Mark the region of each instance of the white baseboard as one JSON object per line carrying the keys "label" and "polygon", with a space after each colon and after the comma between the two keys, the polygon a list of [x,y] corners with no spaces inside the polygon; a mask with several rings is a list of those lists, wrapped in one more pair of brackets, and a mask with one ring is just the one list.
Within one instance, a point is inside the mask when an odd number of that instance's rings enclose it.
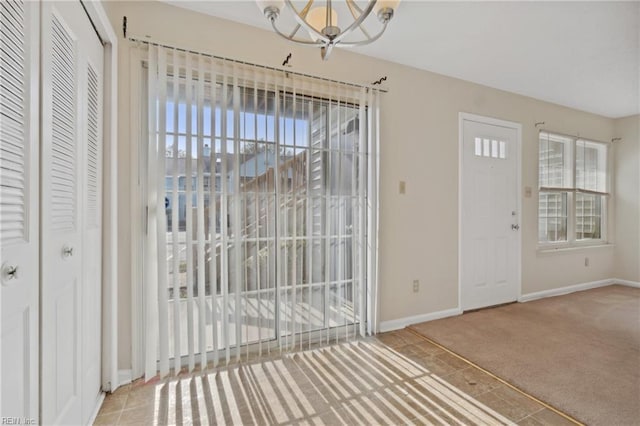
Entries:
{"label": "white baseboard", "polygon": [[132,382],[132,370],[118,370],[118,386],[120,386],[128,384]]}
{"label": "white baseboard", "polygon": [[617,280],[611,279],[607,279],[603,280],[595,281],[573,285],[541,291],[522,295],[518,300],[520,302],[526,302],[548,297],[558,296],[571,293],[605,286],[613,284],[617,282]]}
{"label": "white baseboard", "polygon": [[[517,302],[526,302],[544,298],[562,295],[571,293],[615,284],[619,284],[632,287],[640,288],[640,282],[612,278],[573,285],[541,291],[522,295]],[[458,308],[451,309],[397,319],[388,321],[382,321],[379,326],[379,332],[387,332],[401,329],[414,324],[445,318],[463,314],[462,310]]]}
{"label": "white baseboard", "polygon": [[386,332],[401,329],[414,324],[463,314],[460,308],[454,308],[452,309],[444,310],[430,313],[407,317],[394,320],[380,322],[379,328],[379,332]]}
{"label": "white baseboard", "polygon": [[631,287],[640,288],[640,282],[620,279],[615,278],[615,279],[611,280],[614,281],[611,283],[619,284]]}
{"label": "white baseboard", "polygon": [[94,409],[94,411],[88,423],[89,425],[93,425],[95,422],[96,418],[103,403],[105,398],[105,394],[104,392],[100,392],[96,401],[96,405]]}

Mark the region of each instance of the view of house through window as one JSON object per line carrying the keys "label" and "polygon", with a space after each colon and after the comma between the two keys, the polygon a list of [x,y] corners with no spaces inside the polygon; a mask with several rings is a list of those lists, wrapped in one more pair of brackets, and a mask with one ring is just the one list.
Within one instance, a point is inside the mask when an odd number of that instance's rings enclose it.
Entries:
{"label": "view of house through window", "polygon": [[568,243],[586,241],[599,241],[604,239],[606,206],[608,194],[607,144],[549,133],[541,131],[539,142],[539,175],[538,238],[540,243]]}
{"label": "view of house through window", "polygon": [[[363,180],[366,155],[360,146],[358,106],[279,92],[219,84],[214,95],[198,99],[183,83],[174,95],[172,84],[168,83],[166,105],[158,110],[159,118],[164,108],[166,129],[166,153],[164,161],[164,201],[166,217],[166,261],[168,301],[169,356],[174,357],[174,339],[179,335],[181,356],[193,353],[204,335],[207,350],[280,340],[288,345],[309,334],[357,324],[360,320],[362,281],[354,268],[365,261],[364,252]],[[205,306],[199,304],[199,288],[205,291]],[[200,308],[205,310],[205,324],[199,324]],[[198,331],[204,325],[205,333]]]}

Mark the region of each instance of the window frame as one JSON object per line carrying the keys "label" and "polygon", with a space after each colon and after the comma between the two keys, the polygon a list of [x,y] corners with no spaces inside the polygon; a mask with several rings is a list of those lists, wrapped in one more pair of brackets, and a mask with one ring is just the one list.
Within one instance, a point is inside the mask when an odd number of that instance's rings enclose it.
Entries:
{"label": "window frame", "polygon": [[[583,137],[568,135],[552,131],[540,130],[538,134],[538,165],[537,169],[538,179],[537,210],[537,246],[539,251],[549,250],[600,246],[608,244],[608,211],[612,194],[611,171],[612,167],[609,143]],[[542,186],[540,180],[540,152],[543,134],[569,140],[567,151],[569,157],[565,166],[570,172],[571,185],[563,188],[552,189]],[[579,141],[604,146],[604,161],[605,193],[577,188],[577,148]],[[540,197],[541,193],[556,194],[567,194],[567,208],[566,240],[558,241],[540,241]],[[600,238],[577,239],[577,198],[578,193],[589,194],[601,197],[600,232]]]}

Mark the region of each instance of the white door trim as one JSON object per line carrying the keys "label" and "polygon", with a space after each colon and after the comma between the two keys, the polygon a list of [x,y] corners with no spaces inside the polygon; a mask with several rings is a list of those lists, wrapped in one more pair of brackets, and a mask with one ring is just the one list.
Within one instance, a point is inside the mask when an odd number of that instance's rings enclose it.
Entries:
{"label": "white door trim", "polygon": [[[517,169],[517,187],[516,191],[517,203],[517,223],[522,224],[522,196],[521,192],[522,180],[522,125],[518,123],[469,113],[459,112],[459,119],[458,162],[458,268],[458,310],[463,311],[462,300],[462,254],[463,250],[462,231],[463,217],[462,213],[463,189],[463,176],[464,172],[463,163],[464,122],[469,121],[498,126],[516,130],[517,134],[516,147],[517,145],[517,155],[516,159]],[[522,294],[522,225],[516,237],[517,241],[516,258],[518,259],[517,272],[517,287],[518,291],[517,295],[519,300]]]}
{"label": "white door trim", "polygon": [[118,129],[117,117],[118,109],[118,59],[118,37],[112,27],[102,3],[95,1],[86,1],[82,3],[104,44],[104,68],[103,149],[103,237],[102,288],[102,388],[106,391],[113,391],[119,386],[118,379],[118,265],[117,261],[118,245],[117,199],[118,169],[117,161]]}
{"label": "white door trim", "polygon": [[146,217],[144,213],[143,192],[142,184],[145,174],[141,164],[141,157],[146,151],[142,141],[148,141],[146,134],[146,127],[142,125],[143,117],[147,117],[146,105],[142,100],[147,96],[141,96],[143,87],[143,70],[141,64],[144,54],[138,49],[133,49],[127,46],[129,58],[129,103],[130,113],[129,140],[131,141],[129,154],[130,160],[130,184],[131,228],[130,232],[131,268],[130,278],[131,282],[131,304],[130,308],[131,322],[131,378],[136,379],[144,375],[144,355],[145,351],[144,326],[144,310],[138,307],[144,307],[143,298],[143,245],[145,233]]}

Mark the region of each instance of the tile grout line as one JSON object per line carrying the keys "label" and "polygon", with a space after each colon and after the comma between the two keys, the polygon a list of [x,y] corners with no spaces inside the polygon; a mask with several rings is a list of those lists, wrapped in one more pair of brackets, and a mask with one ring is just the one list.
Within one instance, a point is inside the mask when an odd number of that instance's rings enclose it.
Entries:
{"label": "tile grout line", "polygon": [[438,343],[409,326],[404,329],[442,349],[448,353],[458,358],[497,380],[510,388],[540,404],[575,424],[581,426],[585,426],[584,424],[571,416],[559,410],[547,403],[531,395],[492,373],[473,362]]}
{"label": "tile grout line", "polygon": [[123,405],[122,406],[118,415],[118,417],[116,421],[116,425],[119,425],[122,417],[122,413],[123,413],[130,395],[130,389],[129,387],[125,396]]}
{"label": "tile grout line", "polygon": [[543,407],[536,411],[528,415],[527,415],[520,419],[515,422],[518,423],[518,424],[528,418],[531,418],[545,409],[547,407]]}
{"label": "tile grout line", "polygon": [[[542,406],[535,411],[525,415],[517,420],[513,420],[514,423],[518,424],[524,420],[535,415],[539,413],[547,408],[546,406],[537,401],[533,401],[537,404]],[[500,399],[503,402],[513,405],[512,403],[502,396],[496,395],[496,398]],[[495,388],[487,391],[481,394],[477,395],[478,397],[484,395],[495,392],[494,391],[499,388]],[[526,397],[531,399],[529,395],[525,395]],[[474,368],[474,366],[471,366],[467,368]],[[524,392],[517,392],[521,394]],[[478,368],[479,372],[481,370]]]}

